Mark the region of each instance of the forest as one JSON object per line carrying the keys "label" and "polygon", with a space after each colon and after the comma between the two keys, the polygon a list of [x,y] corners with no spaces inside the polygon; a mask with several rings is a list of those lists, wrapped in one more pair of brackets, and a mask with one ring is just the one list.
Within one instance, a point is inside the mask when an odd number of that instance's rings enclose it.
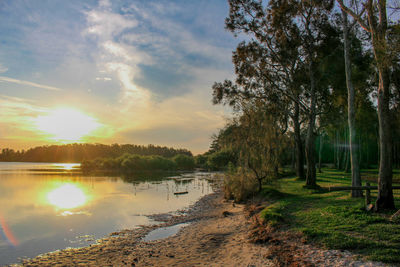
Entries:
{"label": "forest", "polygon": [[55,145],[35,147],[27,150],[16,150],[5,148],[2,149],[0,155],[0,161],[15,162],[77,162],[81,162],[85,160],[93,160],[97,158],[117,158],[127,153],[143,156],[161,156],[167,158],[171,158],[180,154],[192,157],[192,153],[186,149],[176,149],[163,146],[148,145],[118,144],[107,145],[101,144],[86,144],[74,143],[76,144]]}
{"label": "forest", "polygon": [[[236,79],[217,82],[213,85],[213,103],[232,106],[235,115],[214,137],[211,149],[206,155],[224,151],[233,155],[237,183],[244,183],[243,175],[257,181],[257,191],[262,191],[262,185],[278,178],[282,169],[293,169],[300,180],[304,180],[304,188],[319,189],[317,174],[324,165],[350,173],[352,186],[362,186],[361,170],[372,168],[379,169],[377,177],[378,191],[375,207],[377,211],[395,208],[392,186],[393,180],[393,168],[400,168],[400,25],[398,19],[399,3],[394,1],[278,1],[230,0],[229,14],[225,21],[225,28],[241,40],[232,57]],[[364,193],[360,190],[352,190],[352,197],[361,197]]]}

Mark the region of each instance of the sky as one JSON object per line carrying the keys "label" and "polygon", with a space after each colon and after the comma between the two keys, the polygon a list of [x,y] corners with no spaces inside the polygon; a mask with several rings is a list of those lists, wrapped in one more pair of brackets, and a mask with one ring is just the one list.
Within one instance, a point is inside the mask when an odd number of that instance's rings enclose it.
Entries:
{"label": "sky", "polygon": [[193,153],[202,153],[208,149],[212,134],[222,127],[230,111],[225,107],[211,105],[213,83],[233,78],[231,55],[238,42],[224,27],[224,20],[228,13],[228,3],[224,0],[178,0],[174,1],[158,0],[143,1],[139,0],[86,0],[1,0],[0,5],[0,148],[26,149],[38,145],[84,142],[110,144],[114,143],[151,144],[190,149]]}

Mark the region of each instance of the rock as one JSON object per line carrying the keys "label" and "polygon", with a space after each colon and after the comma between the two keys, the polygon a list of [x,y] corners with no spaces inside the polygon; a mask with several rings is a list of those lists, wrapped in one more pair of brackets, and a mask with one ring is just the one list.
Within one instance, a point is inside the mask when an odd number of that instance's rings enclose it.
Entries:
{"label": "rock", "polygon": [[232,213],[228,211],[223,211],[223,213],[222,213],[224,217],[228,217],[228,216],[232,215]]}
{"label": "rock", "polygon": [[372,204],[370,204],[366,206],[366,211],[368,211],[368,212],[373,210],[374,209],[374,205]]}

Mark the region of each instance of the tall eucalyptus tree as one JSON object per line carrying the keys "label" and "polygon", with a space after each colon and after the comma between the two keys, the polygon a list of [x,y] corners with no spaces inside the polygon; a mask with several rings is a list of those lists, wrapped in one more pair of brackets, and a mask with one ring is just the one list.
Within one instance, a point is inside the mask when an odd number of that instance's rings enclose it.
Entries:
{"label": "tall eucalyptus tree", "polygon": [[315,127],[317,115],[317,103],[321,90],[318,84],[318,66],[321,55],[322,47],[330,37],[326,34],[330,26],[329,21],[329,16],[333,6],[333,1],[272,0],[268,1],[244,0],[230,0],[230,13],[226,20],[226,28],[236,34],[244,33],[251,37],[250,41],[241,43],[234,54],[233,60],[237,77],[235,82],[228,81],[214,84],[214,103],[220,103],[224,101],[232,105],[240,98],[262,98],[267,103],[280,103],[282,112],[286,113],[292,120],[297,150],[297,173],[301,178],[304,172],[302,161],[302,145],[300,133],[302,115],[307,121],[306,148],[307,170],[306,185],[312,187],[316,186],[315,149]]}
{"label": "tall eucalyptus tree", "polygon": [[342,10],[354,18],[358,23],[370,36],[370,43],[372,47],[379,81],[377,90],[378,100],[379,136],[380,159],[378,185],[378,195],[375,206],[376,210],[389,209],[394,209],[395,205],[394,202],[392,186],[392,178],[393,174],[392,167],[392,136],[391,123],[390,100],[390,88],[391,60],[392,53],[388,42],[390,30],[387,13],[388,7],[386,0],[367,0],[359,1],[362,5],[362,9],[352,8],[347,5],[343,0],[337,0]]}

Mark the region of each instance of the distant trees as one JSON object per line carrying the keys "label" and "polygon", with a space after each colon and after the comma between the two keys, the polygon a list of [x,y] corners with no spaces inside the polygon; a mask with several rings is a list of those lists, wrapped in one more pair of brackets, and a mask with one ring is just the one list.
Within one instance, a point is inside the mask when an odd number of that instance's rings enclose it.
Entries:
{"label": "distant trees", "polygon": [[99,158],[92,160],[84,160],[81,164],[81,169],[88,172],[93,171],[107,171],[126,172],[149,171],[171,171],[182,170],[187,171],[195,169],[195,162],[193,157],[191,156],[180,154],[177,155],[172,158],[167,158],[160,156],[156,155],[150,156],[141,156],[141,155],[125,153],[125,154],[119,157],[115,158]]}
{"label": "distant trees", "polygon": [[0,157],[0,161],[43,162],[80,162],[97,158],[104,157],[116,158],[126,153],[131,154],[144,155],[157,155],[167,158],[171,158],[177,155],[183,155],[192,156],[192,154],[189,150],[183,149],[177,149],[152,145],[145,146],[128,144],[114,144],[110,145],[98,144],[68,144],[62,145],[41,146],[29,149],[29,150],[16,151],[6,148],[1,150]]}

